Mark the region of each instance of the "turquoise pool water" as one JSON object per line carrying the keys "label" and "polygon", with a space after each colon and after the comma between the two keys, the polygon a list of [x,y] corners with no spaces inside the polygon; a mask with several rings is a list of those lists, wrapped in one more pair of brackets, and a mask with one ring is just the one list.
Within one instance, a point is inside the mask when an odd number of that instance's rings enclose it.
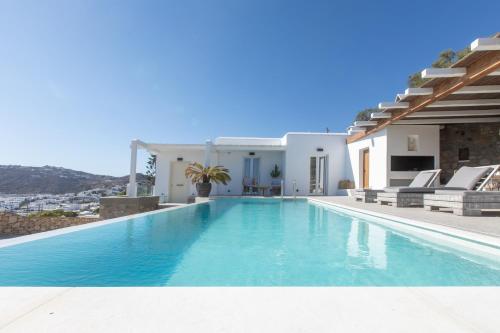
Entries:
{"label": "turquoise pool water", "polygon": [[304,200],[244,199],[222,199],[214,202],[151,215],[21,244],[0,249],[0,285],[5,286],[324,286],[405,286],[500,285],[500,267],[477,258],[472,259],[457,252],[416,240],[371,222],[368,216],[364,219],[311,204]]}

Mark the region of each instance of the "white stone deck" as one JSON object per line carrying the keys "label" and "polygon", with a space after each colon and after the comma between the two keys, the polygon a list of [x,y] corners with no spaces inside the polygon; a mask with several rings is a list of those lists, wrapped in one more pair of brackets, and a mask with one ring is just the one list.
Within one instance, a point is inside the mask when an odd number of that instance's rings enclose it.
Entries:
{"label": "white stone deck", "polygon": [[371,211],[378,213],[391,215],[402,218],[416,220],[433,224],[445,226],[496,237],[500,237],[500,214],[493,212],[487,212],[486,216],[472,217],[458,216],[446,211],[434,212],[425,211],[423,208],[400,208],[384,205],[380,205],[377,203],[367,203],[357,202],[352,198],[344,196],[331,196],[329,197],[315,197],[313,198],[328,203],[332,203],[359,209]]}
{"label": "white stone deck", "polygon": [[497,302],[500,297],[500,288],[379,288],[375,287],[293,288],[147,288],[0,288],[0,331],[5,332],[257,332],[315,332],[396,332],[415,333],[452,332],[498,332],[500,325]]}

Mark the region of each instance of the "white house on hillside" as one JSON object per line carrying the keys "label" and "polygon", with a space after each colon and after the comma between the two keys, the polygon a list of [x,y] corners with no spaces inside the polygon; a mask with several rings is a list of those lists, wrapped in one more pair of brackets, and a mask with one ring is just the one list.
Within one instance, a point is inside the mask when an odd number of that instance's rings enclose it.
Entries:
{"label": "white house on hillside", "polygon": [[447,182],[456,170],[465,165],[472,166],[500,164],[500,32],[491,38],[480,38],[471,43],[470,52],[447,68],[426,68],[421,73],[422,81],[419,87],[408,88],[402,93],[396,95],[394,102],[379,103],[379,111],[371,114],[370,120],[354,122],[346,134],[316,133],[287,133],[283,138],[220,138],[199,145],[157,144],[147,143],[137,140],[132,141],[131,172],[128,194],[134,197],[138,191],[135,178],[137,149],[142,148],[157,156],[157,174],[154,194],[160,196],[162,201],[183,202],[195,194],[195,189],[183,175],[188,162],[199,162],[206,165],[221,165],[229,169],[232,180],[227,186],[219,185],[213,189],[212,195],[241,195],[244,189],[244,182],[251,178],[252,184],[264,188],[273,182],[270,173],[276,164],[281,171],[283,195],[337,195],[346,193],[339,190],[339,180],[350,180],[358,188],[382,188],[388,186],[403,186],[409,184],[419,171],[429,169],[442,169],[440,182]]}
{"label": "white house on hillside", "polygon": [[[322,133],[287,133],[283,138],[237,138],[221,137],[203,144],[196,145],[176,144],[153,144],[135,140],[131,142],[133,164],[131,170],[131,174],[135,172],[135,161],[138,148],[142,148],[157,156],[157,167],[154,194],[160,196],[163,201],[176,202],[186,202],[188,197],[196,195],[195,189],[185,177],[184,172],[189,163],[196,162],[207,165],[220,165],[229,169],[232,180],[228,185],[216,185],[212,191],[212,195],[242,195],[243,191],[244,179],[251,180],[254,185],[271,186],[271,172],[277,164],[281,174],[277,182],[283,181],[283,195],[336,195],[339,181],[345,178],[345,157],[346,151],[345,146],[346,134]],[[136,191],[133,184],[129,189],[129,193]]]}
{"label": "white house on hillside", "polygon": [[[339,180],[350,180],[358,187],[366,187],[381,188],[386,186],[407,185],[421,169],[434,169],[439,167],[439,125],[417,126],[413,125],[403,126],[393,125],[373,135],[351,144],[346,143],[348,133],[288,133],[281,138],[256,138],[220,137],[202,144],[163,144],[147,143],[137,140],[131,142],[133,162],[136,157],[137,149],[141,148],[157,156],[156,175],[154,194],[160,196],[164,202],[186,202],[188,198],[197,194],[195,188],[183,174],[189,163],[196,162],[206,165],[220,165],[229,169],[232,180],[228,185],[215,185],[210,195],[238,196],[243,194],[244,179],[251,179],[253,184],[270,186],[272,181],[271,172],[276,164],[281,172],[279,181],[283,180],[283,195],[289,196],[296,195],[345,195],[345,191],[339,190]],[[408,150],[408,137],[412,138],[416,148]],[[421,160],[421,167],[410,166],[409,163],[415,163],[415,157]],[[396,158],[402,166],[393,165],[392,170],[390,164]],[[132,178],[135,178],[135,164],[131,169]],[[134,195],[135,189],[129,186],[129,194]]]}

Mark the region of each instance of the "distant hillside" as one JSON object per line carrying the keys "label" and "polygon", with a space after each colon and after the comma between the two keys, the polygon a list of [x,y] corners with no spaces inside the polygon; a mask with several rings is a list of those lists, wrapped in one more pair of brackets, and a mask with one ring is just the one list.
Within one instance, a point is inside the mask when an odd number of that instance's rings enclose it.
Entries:
{"label": "distant hillside", "polygon": [[[128,176],[118,177],[99,175],[52,166],[35,167],[12,165],[0,165],[0,193],[17,194],[27,194],[48,193],[52,194],[73,193],[96,188],[109,188],[116,185],[126,185],[128,182]],[[138,183],[146,180],[145,176],[141,174],[137,174]]]}

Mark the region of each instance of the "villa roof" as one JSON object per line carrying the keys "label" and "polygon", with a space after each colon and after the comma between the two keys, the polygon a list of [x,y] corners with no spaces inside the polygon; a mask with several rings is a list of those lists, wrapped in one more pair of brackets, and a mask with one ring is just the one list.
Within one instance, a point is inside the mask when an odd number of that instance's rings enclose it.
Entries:
{"label": "villa roof", "polygon": [[348,144],[378,131],[392,124],[436,124],[500,122],[500,32],[489,38],[479,38],[472,42],[470,46],[471,53],[448,68],[427,68],[422,71],[422,78],[427,79],[420,88],[407,88],[404,93],[396,95],[395,102],[383,102],[379,104],[379,112],[371,113],[371,121],[357,121],[349,129]]}

